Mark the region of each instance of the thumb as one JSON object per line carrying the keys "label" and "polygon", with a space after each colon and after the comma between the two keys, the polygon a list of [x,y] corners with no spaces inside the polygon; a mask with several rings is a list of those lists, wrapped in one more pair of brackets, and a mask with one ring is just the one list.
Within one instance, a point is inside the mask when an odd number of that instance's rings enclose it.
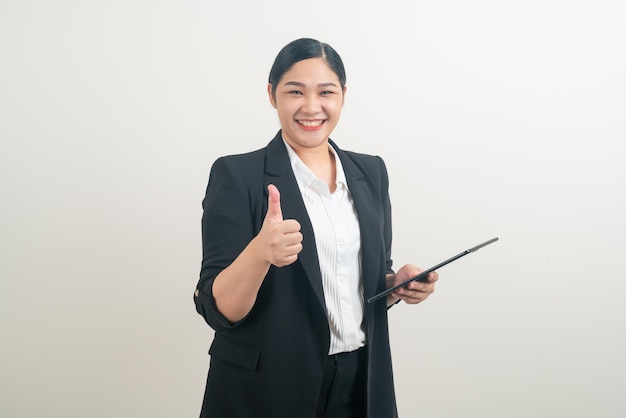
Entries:
{"label": "thumb", "polygon": [[278,189],[274,185],[270,184],[268,187],[268,208],[266,218],[275,222],[279,222],[283,220],[282,212],[280,204],[280,193]]}

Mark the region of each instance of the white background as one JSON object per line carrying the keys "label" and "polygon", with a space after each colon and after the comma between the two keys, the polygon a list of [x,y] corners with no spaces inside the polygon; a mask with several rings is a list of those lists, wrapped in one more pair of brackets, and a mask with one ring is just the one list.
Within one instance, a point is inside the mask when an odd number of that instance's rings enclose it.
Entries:
{"label": "white background", "polygon": [[199,273],[201,202],[212,162],[219,156],[264,147],[280,126],[266,96],[267,75],[275,55],[287,42],[306,35],[330,43],[343,56],[349,79],[343,118],[332,137],[342,148],[381,155],[388,165],[394,211],[394,256],[396,269],[409,262],[426,267],[496,235],[501,241],[442,269],[437,292],[422,306],[397,305],[389,315],[399,410],[403,418],[624,417],[626,377],[625,236],[626,3],[617,0],[417,1],[346,2],[138,0],[80,1],[0,0],[0,342],[0,416],[5,417],[197,417],[207,372],[211,331],[196,312],[191,298]]}

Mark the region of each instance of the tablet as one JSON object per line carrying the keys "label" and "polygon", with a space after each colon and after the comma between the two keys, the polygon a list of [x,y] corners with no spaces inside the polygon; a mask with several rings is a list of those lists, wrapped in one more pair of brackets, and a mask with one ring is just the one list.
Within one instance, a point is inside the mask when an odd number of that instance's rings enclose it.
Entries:
{"label": "tablet", "polygon": [[476,252],[477,250],[497,241],[499,237],[495,237],[460,253],[428,269],[415,276],[408,279],[399,284],[392,287],[368,299],[367,302],[371,303],[380,299],[388,295],[397,289],[402,287],[413,281],[417,281],[426,282],[428,274],[460,258],[470,253]]}

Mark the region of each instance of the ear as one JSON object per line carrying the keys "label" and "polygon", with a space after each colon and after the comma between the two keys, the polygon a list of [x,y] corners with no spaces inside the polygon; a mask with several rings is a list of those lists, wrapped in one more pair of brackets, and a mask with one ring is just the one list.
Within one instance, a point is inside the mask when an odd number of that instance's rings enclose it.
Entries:
{"label": "ear", "polygon": [[347,86],[344,86],[342,92],[342,108],[345,102],[345,97],[347,90]]}
{"label": "ear", "polygon": [[275,98],[273,94],[272,93],[272,84],[270,83],[268,83],[267,89],[268,95],[271,105],[275,108],[277,108],[277,106]]}

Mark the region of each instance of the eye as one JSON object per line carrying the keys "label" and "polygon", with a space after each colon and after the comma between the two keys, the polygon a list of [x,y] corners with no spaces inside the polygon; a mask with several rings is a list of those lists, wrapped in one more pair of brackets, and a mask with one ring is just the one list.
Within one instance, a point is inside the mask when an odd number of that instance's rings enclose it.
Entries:
{"label": "eye", "polygon": [[302,95],[303,93],[301,91],[295,90],[291,90],[293,91],[288,91],[288,94],[298,95]]}
{"label": "eye", "polygon": [[323,91],[319,94],[324,95],[328,95],[333,94],[336,92],[330,91]]}

